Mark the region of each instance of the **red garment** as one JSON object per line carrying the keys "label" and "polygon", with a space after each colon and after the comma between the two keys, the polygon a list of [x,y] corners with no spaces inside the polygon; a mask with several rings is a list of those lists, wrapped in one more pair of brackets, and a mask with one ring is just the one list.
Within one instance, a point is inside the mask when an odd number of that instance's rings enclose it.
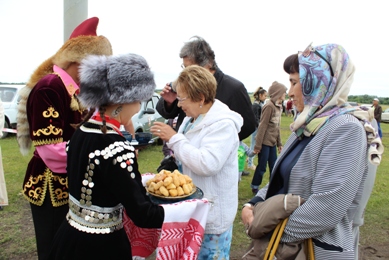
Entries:
{"label": "red garment", "polygon": [[[68,141],[75,131],[71,124],[78,124],[81,120],[81,111],[74,111],[70,108],[71,100],[67,89],[59,76],[54,74],[49,74],[42,78],[32,90],[27,101],[26,107],[28,122],[30,126],[30,136],[34,146],[54,144]],[[45,193],[49,192],[53,206],[56,207],[68,204],[68,198],[67,175],[52,172],[45,164],[36,151],[28,166],[23,185],[23,192],[28,201],[38,206],[42,205],[45,198]]]}
{"label": "red garment", "polygon": [[292,108],[292,102],[290,99],[287,101],[286,108],[287,110],[291,110]]}

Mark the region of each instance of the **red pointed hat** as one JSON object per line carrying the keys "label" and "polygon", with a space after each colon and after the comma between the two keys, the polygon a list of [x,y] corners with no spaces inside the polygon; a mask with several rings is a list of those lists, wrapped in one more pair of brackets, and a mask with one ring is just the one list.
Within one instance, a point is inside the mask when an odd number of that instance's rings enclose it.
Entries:
{"label": "red pointed hat", "polygon": [[52,61],[56,65],[62,68],[66,68],[72,62],[76,62],[80,63],[82,59],[89,55],[112,55],[112,48],[110,43],[106,37],[102,36],[97,36],[96,32],[99,21],[98,17],[93,17],[84,21],[75,28],[70,37],[64,44],[60,50],[55,54]]}
{"label": "red pointed hat", "polygon": [[69,39],[71,39],[82,35],[83,36],[97,36],[97,34],[96,32],[99,21],[100,20],[96,17],[93,17],[86,20],[76,27],[70,36]]}

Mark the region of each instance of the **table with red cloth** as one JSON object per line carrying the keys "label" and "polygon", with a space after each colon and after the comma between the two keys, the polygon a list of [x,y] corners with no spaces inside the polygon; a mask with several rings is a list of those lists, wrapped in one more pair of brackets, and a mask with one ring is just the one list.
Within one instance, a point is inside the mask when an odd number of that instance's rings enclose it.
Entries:
{"label": "table with red cloth", "polygon": [[[128,218],[127,214],[123,214],[123,224],[128,237],[131,242],[133,257],[149,257],[156,249],[156,259],[159,260],[169,259],[173,260],[184,259],[193,260],[197,258],[203,239],[205,226],[210,204],[206,198],[201,199],[191,199],[169,204],[160,204],[164,207],[165,213],[165,218],[161,229],[155,229],[139,228]],[[148,173],[142,175],[142,182],[144,186],[148,180],[154,177],[154,174]]]}

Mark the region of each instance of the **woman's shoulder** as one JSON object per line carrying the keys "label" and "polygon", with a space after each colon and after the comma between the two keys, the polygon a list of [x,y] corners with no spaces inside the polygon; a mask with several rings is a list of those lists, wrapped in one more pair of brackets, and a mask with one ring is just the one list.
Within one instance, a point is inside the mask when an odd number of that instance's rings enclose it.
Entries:
{"label": "woman's shoulder", "polygon": [[323,130],[326,129],[326,131],[333,132],[339,129],[343,129],[342,130],[343,134],[349,134],[344,132],[343,130],[345,129],[349,130],[348,132],[352,130],[354,134],[360,133],[359,134],[365,133],[364,127],[362,122],[357,118],[351,114],[343,114],[334,117],[330,119],[326,125],[327,127],[323,128]]}

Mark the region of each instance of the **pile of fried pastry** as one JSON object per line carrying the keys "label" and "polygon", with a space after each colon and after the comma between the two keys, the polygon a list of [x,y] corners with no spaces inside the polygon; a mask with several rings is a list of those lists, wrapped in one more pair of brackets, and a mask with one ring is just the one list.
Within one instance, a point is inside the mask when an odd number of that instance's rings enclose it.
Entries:
{"label": "pile of fried pastry", "polygon": [[173,197],[184,196],[192,194],[195,187],[193,183],[191,178],[187,175],[180,173],[177,169],[172,172],[167,170],[162,170],[152,178],[146,182],[146,188],[149,193],[161,196],[168,197]]}

